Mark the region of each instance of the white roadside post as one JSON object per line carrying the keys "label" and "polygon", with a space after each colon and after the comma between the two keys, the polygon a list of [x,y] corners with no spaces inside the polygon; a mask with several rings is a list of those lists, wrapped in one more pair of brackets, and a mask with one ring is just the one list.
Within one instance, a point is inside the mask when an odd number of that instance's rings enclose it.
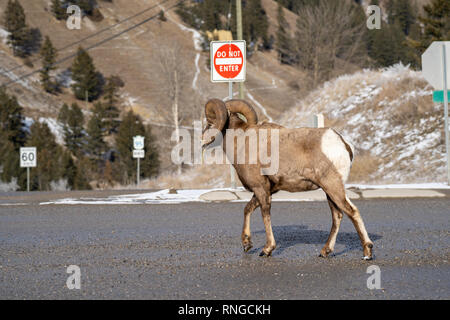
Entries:
{"label": "white roadside post", "polygon": [[[246,74],[246,44],[245,40],[236,40],[232,41],[213,41],[210,43],[211,77],[211,82],[228,82],[229,86],[229,100],[233,99],[233,82],[244,82]],[[236,186],[235,172],[234,167],[230,163],[231,188],[235,190]]]}
{"label": "white roadside post", "polygon": [[422,71],[425,78],[434,88],[436,90],[433,94],[433,102],[444,103],[444,120],[445,126],[444,130],[445,134],[446,154],[447,162],[447,181],[450,186],[450,136],[448,104],[448,85],[450,82],[450,41],[434,41],[422,55]]}
{"label": "white roadside post", "polygon": [[21,147],[20,150],[20,167],[26,167],[27,169],[27,190],[29,193],[30,189],[30,167],[36,167],[37,165],[37,156],[36,147]]}
{"label": "white roadside post", "polygon": [[136,136],[134,137],[133,138],[133,149],[134,147],[133,154],[133,158],[137,158],[137,186],[139,186],[140,182],[140,159],[145,157],[144,142],[145,137],[141,136]]}

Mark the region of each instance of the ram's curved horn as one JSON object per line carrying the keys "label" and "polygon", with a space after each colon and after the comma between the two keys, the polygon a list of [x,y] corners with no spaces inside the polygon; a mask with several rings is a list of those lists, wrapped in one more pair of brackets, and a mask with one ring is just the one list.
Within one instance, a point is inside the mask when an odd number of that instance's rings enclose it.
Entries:
{"label": "ram's curved horn", "polygon": [[247,120],[247,124],[252,125],[256,125],[258,121],[257,115],[255,111],[251,105],[247,102],[243,100],[239,99],[234,99],[226,102],[225,103],[226,107],[230,112],[237,113],[241,113]]}
{"label": "ram's curved horn", "polygon": [[203,134],[205,134],[206,130],[213,128],[218,130],[214,137],[213,137],[208,141],[202,141],[203,149],[209,145],[213,142],[217,140],[219,134],[220,136],[222,130],[223,130],[228,119],[228,113],[225,105],[223,101],[218,99],[211,99],[206,103],[205,108],[205,114],[208,125],[204,129]]}
{"label": "ram's curved horn", "polygon": [[226,123],[228,116],[227,110],[225,104],[222,100],[216,99],[211,99],[206,103],[205,108],[205,114],[208,124],[218,130],[222,131]]}

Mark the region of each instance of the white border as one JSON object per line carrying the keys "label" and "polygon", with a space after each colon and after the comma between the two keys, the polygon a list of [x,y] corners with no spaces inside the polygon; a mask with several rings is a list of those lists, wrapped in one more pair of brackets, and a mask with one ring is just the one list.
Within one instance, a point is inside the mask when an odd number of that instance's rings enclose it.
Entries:
{"label": "white border", "polygon": [[[244,40],[232,40],[230,41],[211,41],[210,44],[210,69],[211,67],[210,74],[211,82],[244,82],[246,79],[246,41]],[[239,78],[243,74],[243,78],[239,79],[228,79],[221,77],[221,79],[217,80],[218,79],[213,79],[214,71],[214,59],[213,44],[231,44],[238,45],[238,46],[243,44],[243,66],[241,71],[238,75]]]}

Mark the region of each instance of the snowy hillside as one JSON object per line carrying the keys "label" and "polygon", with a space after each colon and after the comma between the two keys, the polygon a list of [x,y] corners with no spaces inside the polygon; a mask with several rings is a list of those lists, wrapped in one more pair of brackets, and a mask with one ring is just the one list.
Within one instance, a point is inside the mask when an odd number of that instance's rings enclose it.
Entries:
{"label": "snowy hillside", "polygon": [[[385,184],[445,182],[445,150],[443,128],[443,106],[432,103],[432,90],[422,77],[420,72],[413,71],[401,64],[389,68],[380,70],[366,70],[334,79],[311,93],[282,115],[281,119],[273,119],[287,127],[310,126],[311,116],[318,113],[323,113],[325,117],[325,125],[334,127],[353,143],[356,149],[356,155],[348,183]],[[147,186],[153,188],[161,187],[190,188],[224,187],[229,186],[229,166],[197,166],[186,170],[181,177],[174,174],[163,174],[155,180],[143,182]]]}
{"label": "snowy hillside", "polygon": [[423,79],[420,72],[415,72],[402,65],[397,65],[380,71],[366,70],[350,75],[342,76],[325,84],[310,94],[281,118],[280,123],[290,127],[306,126],[312,114],[323,113],[326,120],[325,125],[334,127],[353,143],[358,151],[350,178],[353,182],[390,183],[433,182],[445,180],[445,149],[443,129],[443,106],[432,103],[432,90]]}

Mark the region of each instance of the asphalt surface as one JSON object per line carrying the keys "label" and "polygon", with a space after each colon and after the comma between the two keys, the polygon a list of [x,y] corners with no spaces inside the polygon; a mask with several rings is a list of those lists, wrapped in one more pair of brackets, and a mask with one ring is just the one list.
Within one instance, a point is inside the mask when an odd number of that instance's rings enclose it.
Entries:
{"label": "asphalt surface", "polygon": [[[277,245],[272,257],[265,258],[257,256],[265,242],[264,228],[259,209],[252,216],[253,249],[248,253],[242,252],[240,240],[244,203],[198,203],[163,205],[42,205],[36,203],[20,205],[16,198],[18,205],[0,206],[0,299],[450,299],[450,239],[449,235],[450,197],[445,198],[356,200],[375,248],[375,261],[361,261],[362,252],[357,235],[349,219],[345,216],[338,236],[334,256],[325,259],[317,257],[328,236],[331,223],[331,216],[326,202],[290,202],[274,203],[272,209],[272,223]],[[69,265],[78,265],[81,271],[81,289],[69,290],[65,284],[69,275],[66,271]],[[381,273],[381,289],[367,289],[367,268],[372,265],[379,266]],[[49,195],[34,196],[40,201]]]}

